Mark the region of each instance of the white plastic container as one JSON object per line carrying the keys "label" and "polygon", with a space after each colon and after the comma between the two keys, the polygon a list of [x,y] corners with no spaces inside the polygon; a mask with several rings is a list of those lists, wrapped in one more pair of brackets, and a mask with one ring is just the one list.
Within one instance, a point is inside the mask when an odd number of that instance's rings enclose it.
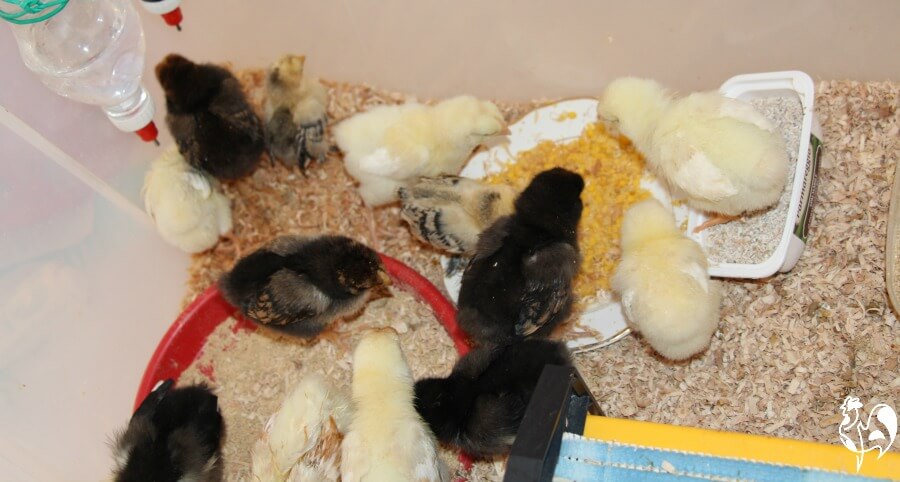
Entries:
{"label": "white plastic container", "polygon": [[[791,191],[791,198],[781,237],[776,249],[765,261],[755,264],[716,262],[710,259],[709,274],[714,277],[758,279],[768,277],[778,272],[787,272],[795,266],[804,250],[809,226],[809,213],[815,198],[817,179],[816,175],[821,147],[821,130],[815,118],[814,109],[815,94],[813,81],[806,73],[798,71],[775,72],[739,75],[727,80],[719,89],[721,93],[729,97],[744,100],[769,97],[798,96],[803,109],[803,116],[797,160]],[[682,208],[675,211],[679,221],[687,217],[687,233],[706,247],[706,231],[694,234],[694,228],[706,221],[706,216],[689,208]]]}

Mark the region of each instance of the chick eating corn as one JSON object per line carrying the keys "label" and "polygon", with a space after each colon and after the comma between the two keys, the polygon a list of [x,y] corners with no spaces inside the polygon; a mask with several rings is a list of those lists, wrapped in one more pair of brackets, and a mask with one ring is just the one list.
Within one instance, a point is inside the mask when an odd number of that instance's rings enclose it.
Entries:
{"label": "chick eating corn", "polygon": [[619,236],[623,214],[631,205],[650,197],[650,193],[640,187],[640,181],[644,168],[644,159],[626,137],[610,135],[601,124],[589,124],[578,138],[566,143],[547,141],[517,155],[516,162],[505,164],[501,171],[488,177],[487,183],[509,185],[521,191],[536,174],[554,167],[563,167],[581,175],[586,183],[581,196],[584,206],[578,233],[578,241],[582,257],[581,269],[574,281],[574,291],[581,307],[587,306],[609,291],[611,278],[620,257]]}

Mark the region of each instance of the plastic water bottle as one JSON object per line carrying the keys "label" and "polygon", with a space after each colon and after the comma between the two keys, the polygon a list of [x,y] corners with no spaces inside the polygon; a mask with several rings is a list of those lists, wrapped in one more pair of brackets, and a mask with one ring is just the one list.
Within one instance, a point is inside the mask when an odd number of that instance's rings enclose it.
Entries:
{"label": "plastic water bottle", "polygon": [[157,130],[153,122],[154,108],[152,99],[141,83],[144,64],[145,42],[139,15],[129,0],[46,0],[3,0],[0,4],[0,16],[11,23],[24,64],[39,77],[42,82],[54,92],[77,101],[100,106],[114,125],[122,131],[135,132],[144,140],[156,142]]}

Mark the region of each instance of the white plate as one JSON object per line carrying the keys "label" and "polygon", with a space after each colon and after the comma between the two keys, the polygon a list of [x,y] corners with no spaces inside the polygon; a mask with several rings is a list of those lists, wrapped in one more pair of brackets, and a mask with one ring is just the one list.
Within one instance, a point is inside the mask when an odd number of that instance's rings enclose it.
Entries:
{"label": "white plate", "polygon": [[[539,142],[546,140],[561,142],[571,141],[579,137],[586,126],[596,121],[597,99],[576,99],[563,101],[534,110],[510,127],[509,143],[492,147],[473,156],[460,174],[464,177],[478,179],[499,171],[505,163],[513,161],[518,153],[535,147]],[[615,301],[605,301],[586,308],[580,320],[581,324],[599,332],[600,336],[580,338],[569,342],[569,348],[580,348],[602,346],[618,341],[630,332],[627,326],[619,303]],[[641,182],[642,186],[649,191],[666,206],[671,207],[671,200],[665,189],[656,180],[646,177]],[[458,299],[462,274],[458,272],[453,276],[444,278],[445,287],[454,301]],[[450,259],[442,256],[441,263],[446,274]],[[569,113],[575,113],[575,118],[567,118]]]}

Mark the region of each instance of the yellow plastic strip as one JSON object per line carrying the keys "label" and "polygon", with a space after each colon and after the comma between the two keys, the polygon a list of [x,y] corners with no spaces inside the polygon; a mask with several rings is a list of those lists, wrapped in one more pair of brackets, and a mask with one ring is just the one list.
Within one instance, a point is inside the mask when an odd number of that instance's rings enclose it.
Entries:
{"label": "yellow plastic strip", "polygon": [[[754,461],[856,474],[856,455],[843,446],[736,433],[596,416],[588,416],[583,435],[588,438],[646,447],[681,451],[713,456],[736,458]],[[894,448],[878,459],[878,449],[867,453],[857,475],[893,479],[900,477],[900,456]],[[835,440],[838,441],[838,432],[835,426]]]}

